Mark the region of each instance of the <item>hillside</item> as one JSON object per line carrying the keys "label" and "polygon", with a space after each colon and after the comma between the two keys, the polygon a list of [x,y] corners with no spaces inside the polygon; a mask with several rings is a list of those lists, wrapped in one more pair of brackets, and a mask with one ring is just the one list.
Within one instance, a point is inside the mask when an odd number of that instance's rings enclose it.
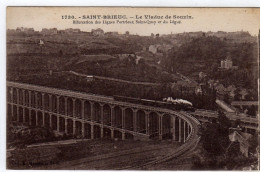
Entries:
{"label": "hillside", "polygon": [[[207,37],[203,37],[195,38],[191,41],[181,45],[179,48],[174,47],[170,51],[167,57],[163,60],[163,65],[170,70],[174,71],[178,71],[188,76],[193,77],[195,73],[203,72],[207,74],[209,78],[216,79],[220,80],[227,85],[232,84],[242,87],[251,88],[256,87],[257,73],[257,52],[257,47],[256,43],[229,43],[226,41],[216,37]],[[220,72],[218,69],[220,66],[220,61],[226,59],[228,56],[232,59],[233,65],[239,68],[236,70],[228,71],[224,71]]]}
{"label": "hillside", "polygon": [[[29,35],[14,34],[7,37],[7,80],[15,81],[75,90],[80,91],[99,94],[110,95],[119,94],[128,96],[139,97],[150,99],[160,99],[166,96],[188,99],[195,103],[203,100],[211,96],[214,103],[214,95],[204,95],[201,97],[195,97],[195,88],[198,87],[199,79],[199,73],[204,72],[207,76],[208,80],[215,80],[227,87],[234,84],[236,88],[256,89],[257,69],[256,56],[257,58],[257,47],[255,42],[248,42],[248,37],[253,38],[247,35],[239,40],[234,41],[235,36],[226,38],[220,37],[194,33],[188,33],[159,36],[150,36],[128,35],[123,34],[94,36],[80,31],[79,33],[46,35],[39,34]],[[69,71],[73,71],[83,75],[93,75],[108,78],[107,80],[99,80],[92,83],[87,82],[85,78],[79,78],[63,74]],[[236,70],[231,70],[219,71],[220,61],[228,57],[227,56],[231,57],[234,66],[238,66]],[[144,82],[153,83],[160,87],[148,86],[135,86],[134,84],[118,83],[113,79],[123,80],[131,82]],[[188,76],[188,80],[181,76]],[[193,80],[193,84],[189,83]]]}

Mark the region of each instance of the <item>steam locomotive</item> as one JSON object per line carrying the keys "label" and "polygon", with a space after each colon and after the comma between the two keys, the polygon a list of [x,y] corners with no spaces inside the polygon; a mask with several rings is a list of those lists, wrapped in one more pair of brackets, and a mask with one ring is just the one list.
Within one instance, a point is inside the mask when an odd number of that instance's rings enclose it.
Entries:
{"label": "steam locomotive", "polygon": [[128,97],[121,96],[115,95],[113,96],[114,100],[119,101],[127,102],[136,104],[140,104],[148,106],[152,106],[161,108],[165,108],[173,110],[175,110],[180,111],[178,110],[190,111],[194,112],[195,110],[190,102],[189,102],[185,100],[181,100],[181,99],[173,101],[167,101],[165,98],[164,101],[160,101],[144,99]]}

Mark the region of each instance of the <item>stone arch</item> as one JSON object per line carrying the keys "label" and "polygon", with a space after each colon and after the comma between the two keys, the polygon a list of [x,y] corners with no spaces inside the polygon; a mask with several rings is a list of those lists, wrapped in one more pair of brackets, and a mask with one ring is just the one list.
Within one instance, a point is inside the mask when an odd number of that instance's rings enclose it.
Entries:
{"label": "stone arch", "polygon": [[17,103],[17,89],[15,88],[14,87],[12,92],[13,94],[13,103]]}
{"label": "stone arch", "polygon": [[10,102],[11,102],[13,94],[13,90],[12,87],[7,87],[7,101]]}
{"label": "stone arch", "polygon": [[26,107],[24,113],[25,111],[25,122],[28,126],[29,122],[29,109],[27,108]]}
{"label": "stone arch", "polygon": [[69,116],[73,116],[73,99],[69,97],[67,99],[67,115]]}
{"label": "stone arch", "polygon": [[36,94],[36,100],[37,108],[43,109],[41,108],[43,108],[42,101],[42,94],[38,92],[34,94]]}
{"label": "stone arch", "polygon": [[93,117],[92,118],[94,119],[91,119],[97,122],[101,122],[101,107],[99,103],[95,102],[93,105]]}
{"label": "stone arch", "polygon": [[26,89],[24,93],[25,97],[25,106],[29,106],[29,91],[27,90]]}
{"label": "stone arch", "polygon": [[12,105],[8,104],[7,107],[7,121],[10,122],[8,121],[12,120],[12,112],[11,108],[12,110]]}
{"label": "stone arch", "polygon": [[114,130],[114,138],[118,139],[122,139],[122,132],[118,130]]}
{"label": "stone arch", "polygon": [[188,127],[188,132],[189,130],[188,134],[189,136],[192,130],[192,128],[189,124]]}
{"label": "stone arch", "polygon": [[12,120],[15,121],[19,120],[17,118],[17,106],[15,105],[13,105],[13,116]]}
{"label": "stone arch", "polygon": [[138,110],[137,113],[137,118],[136,122],[137,126],[137,132],[146,133],[146,119],[145,115],[146,115],[144,111],[142,110]]}
{"label": "stone arch", "polygon": [[50,117],[49,113],[44,113],[44,117],[45,121],[44,126],[48,128],[50,128]]}
{"label": "stone arch", "polygon": [[122,110],[119,106],[115,106],[114,109],[114,115],[113,126],[117,127],[118,128],[122,128]]}
{"label": "stone arch", "polygon": [[102,137],[101,136],[101,130],[100,126],[96,125],[95,124],[93,128],[94,132],[93,130],[94,138],[95,139]]}
{"label": "stone arch", "polygon": [[49,98],[49,94],[44,94],[44,109],[48,111],[50,111],[50,107]]}
{"label": "stone arch", "polygon": [[106,138],[111,138],[111,129],[109,128],[105,128],[107,127],[103,128],[103,137]]}
{"label": "stone arch", "polygon": [[18,118],[18,122],[23,122],[23,108],[22,107],[18,107],[19,114]]}
{"label": "stone arch", "polygon": [[103,121],[105,125],[107,125],[111,126],[111,107],[107,104],[106,103],[103,107]]}
{"label": "stone arch", "polygon": [[[183,121],[186,124],[183,126],[184,129],[183,129],[184,130],[183,133],[184,133],[183,139],[185,135],[185,142],[187,137],[188,137],[189,133],[188,133],[188,128],[189,128],[189,126],[188,123],[185,120]],[[185,132],[185,133],[184,132]]]}
{"label": "stone arch", "polygon": [[31,110],[31,124],[32,126],[36,126],[36,111],[35,110]]}
{"label": "stone arch", "polygon": [[178,116],[177,115],[175,122],[175,128],[176,128],[175,132],[176,140],[181,141],[182,139],[183,134],[182,131],[182,123],[183,122],[179,123],[180,119],[182,122],[182,119]]}
{"label": "stone arch", "polygon": [[159,115],[155,112],[150,112],[149,115],[149,119],[148,123],[149,121],[148,130],[149,130],[148,133],[152,135],[156,135],[159,134]]}
{"label": "stone arch", "polygon": [[52,104],[51,107],[52,112],[57,113],[57,95],[51,95]]}
{"label": "stone arch", "polygon": [[43,126],[43,113],[40,111],[38,111],[37,114],[37,122],[38,126]]}
{"label": "stone arch", "polygon": [[133,124],[134,126],[133,121],[134,121],[133,116],[133,110],[130,108],[126,108],[125,111],[125,129],[133,131]]}
{"label": "stone arch", "polygon": [[51,127],[52,125],[52,129],[57,131],[57,116],[55,115],[51,115],[52,120],[51,120],[52,122]]}
{"label": "stone arch", "polygon": [[79,121],[75,121],[75,133],[76,137],[80,137],[81,139],[82,135],[82,123]]}
{"label": "stone arch", "polygon": [[69,135],[72,135],[73,133],[73,120],[71,119],[67,119],[67,131]]}
{"label": "stone arch", "polygon": [[34,107],[35,109],[36,105],[36,96],[35,98],[36,92],[32,91],[31,92],[31,107]]}
{"label": "stone arch", "polygon": [[61,96],[59,98],[59,114],[65,115],[65,97]]}
{"label": "stone arch", "polygon": [[172,124],[172,119],[171,115],[167,114],[164,114],[162,117],[162,135],[163,139],[172,139],[172,131],[176,130],[171,128],[175,125]]}
{"label": "stone arch", "polygon": [[23,90],[22,89],[18,89],[19,93],[19,100],[18,104],[23,105]]}
{"label": "stone arch", "polygon": [[63,117],[58,117],[59,119],[59,131],[61,132],[65,132],[65,118]]}
{"label": "stone arch", "polygon": [[76,99],[75,102],[75,117],[80,118],[81,118],[81,105],[82,107],[81,102],[79,99]]}
{"label": "stone arch", "polygon": [[90,120],[91,118],[91,106],[90,102],[86,100],[85,102],[84,100],[84,119]]}
{"label": "stone arch", "polygon": [[91,139],[91,125],[89,123],[85,123],[84,126],[85,138],[90,139]]}
{"label": "stone arch", "polygon": [[129,140],[133,140],[134,138],[133,134],[129,133],[125,133],[125,139]]}

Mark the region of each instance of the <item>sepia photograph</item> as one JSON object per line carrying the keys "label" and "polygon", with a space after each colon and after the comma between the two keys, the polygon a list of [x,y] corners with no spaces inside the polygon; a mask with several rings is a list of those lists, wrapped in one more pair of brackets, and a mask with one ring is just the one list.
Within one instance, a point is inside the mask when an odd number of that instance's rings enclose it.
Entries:
{"label": "sepia photograph", "polygon": [[258,104],[260,21],[260,8],[166,8],[100,7],[20,7],[8,6],[6,10],[6,169],[13,170],[181,170],[189,171],[198,170],[259,170],[259,108]]}

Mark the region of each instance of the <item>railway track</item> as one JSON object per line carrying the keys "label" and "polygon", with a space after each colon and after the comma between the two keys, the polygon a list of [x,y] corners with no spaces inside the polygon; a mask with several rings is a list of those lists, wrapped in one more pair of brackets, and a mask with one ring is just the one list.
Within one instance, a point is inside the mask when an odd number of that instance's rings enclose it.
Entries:
{"label": "railway track", "polygon": [[[132,150],[124,151],[117,154],[113,154],[100,156],[96,157],[90,157],[87,159],[71,161],[68,167],[78,169],[77,166],[83,166],[87,164],[85,163],[92,162],[102,163],[101,160],[113,160],[119,157],[122,161],[122,157],[128,158],[130,155],[134,161],[134,157],[138,157],[138,155],[147,153],[147,156],[154,154],[156,154],[156,156],[144,159],[139,162],[130,165],[126,165],[123,167],[117,167],[123,169],[142,169],[147,168],[152,165],[157,164],[176,158],[181,157],[181,156],[191,152],[194,148],[194,146],[199,142],[198,129],[199,122],[196,118],[189,114],[185,112],[181,111],[175,111],[168,109],[142,105],[138,104],[134,104],[125,102],[117,101],[110,97],[105,97],[100,95],[96,95],[77,92],[72,91],[46,87],[27,84],[17,83],[11,82],[7,82],[7,85],[10,86],[21,88],[57,95],[64,95],[68,97],[73,97],[79,99],[85,99],[89,101],[95,101],[103,103],[113,104],[125,107],[128,107],[145,110],[158,112],[158,113],[174,115],[180,118],[185,121],[186,121],[187,125],[191,126],[191,131],[184,144],[176,149],[171,149],[173,146],[150,148],[143,148]],[[58,165],[57,168],[54,166],[50,169],[65,169]],[[158,157],[156,152],[163,152],[163,154],[158,154]],[[167,151],[165,153],[164,151],[167,147]],[[115,166],[112,170],[113,169],[117,169]]]}
{"label": "railway track", "polygon": [[[105,161],[114,160],[115,158],[124,159],[123,157],[136,156],[149,152],[153,152],[162,150],[163,149],[168,149],[170,148],[169,145],[157,147],[153,146],[148,146],[144,148],[141,148],[141,147],[133,149],[121,151],[117,153],[110,153],[103,155],[97,155],[93,157],[79,159],[71,161],[58,164],[51,165],[47,167],[49,169],[77,169],[81,166],[84,166],[90,164],[96,163],[100,163],[103,161]],[[45,167],[40,167],[36,169],[45,169],[47,168]]]}
{"label": "railway track", "polygon": [[[170,160],[176,160],[176,163],[180,159],[185,157],[191,155],[196,148],[200,138],[197,134],[198,130],[198,121],[194,120],[192,116],[188,116],[189,119],[192,120],[193,129],[191,137],[190,136],[189,141],[184,144],[176,149],[171,145],[156,147],[152,146],[144,148],[138,148],[134,150],[129,150],[118,153],[111,153],[111,154],[94,157],[87,159],[78,160],[72,163],[68,164],[62,164],[55,167],[57,168],[52,167],[51,169],[70,169],[68,170],[77,169],[77,170],[84,169],[97,169],[126,170],[136,170],[152,168],[155,165],[166,162]],[[68,168],[64,167],[67,166]]]}
{"label": "railway track", "polygon": [[187,142],[181,146],[175,151],[173,151],[162,157],[157,158],[144,164],[137,166],[133,166],[125,168],[121,168],[120,170],[127,169],[136,169],[134,170],[141,169],[145,169],[149,167],[150,166],[160,163],[165,162],[169,160],[174,159],[185,156],[188,154],[192,153],[193,149],[194,151],[196,147],[199,142],[200,138],[197,134],[198,133],[198,129],[199,121],[193,117],[185,113],[189,118],[194,119],[190,121],[192,121],[193,129],[191,137],[190,137],[188,142]]}

